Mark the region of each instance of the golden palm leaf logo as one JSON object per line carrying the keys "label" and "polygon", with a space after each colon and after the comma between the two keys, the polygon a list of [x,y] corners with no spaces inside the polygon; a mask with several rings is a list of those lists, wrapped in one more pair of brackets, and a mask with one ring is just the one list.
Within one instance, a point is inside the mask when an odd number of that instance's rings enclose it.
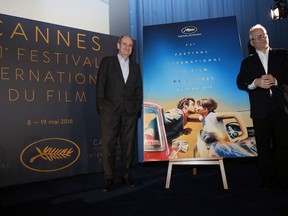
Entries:
{"label": "golden palm leaf logo", "polygon": [[46,146],[43,150],[43,151],[38,147],[36,147],[36,149],[39,154],[35,156],[30,159],[30,163],[33,163],[37,158],[41,157],[42,159],[52,161],[58,159],[64,159],[68,157],[70,157],[73,152],[73,148],[67,148],[61,149],[63,148],[58,148]]}
{"label": "golden palm leaf logo", "polygon": [[39,172],[54,172],[60,170],[65,169],[75,163],[79,159],[80,155],[80,149],[78,145],[74,142],[70,140],[63,138],[46,138],[44,139],[34,141],[36,142],[31,143],[24,148],[20,155],[20,160],[23,166],[31,170]]}

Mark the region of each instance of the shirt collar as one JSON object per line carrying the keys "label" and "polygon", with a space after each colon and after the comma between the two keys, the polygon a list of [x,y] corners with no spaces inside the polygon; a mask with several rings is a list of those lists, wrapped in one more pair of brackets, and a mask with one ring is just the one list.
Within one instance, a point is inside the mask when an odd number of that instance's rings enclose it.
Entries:
{"label": "shirt collar", "polygon": [[118,52],[117,56],[119,60],[119,61],[127,63],[129,63],[129,57],[126,61]]}
{"label": "shirt collar", "polygon": [[259,51],[261,50],[256,50],[257,54],[260,55],[265,55],[269,53],[270,47],[269,47],[264,51],[266,52]]}

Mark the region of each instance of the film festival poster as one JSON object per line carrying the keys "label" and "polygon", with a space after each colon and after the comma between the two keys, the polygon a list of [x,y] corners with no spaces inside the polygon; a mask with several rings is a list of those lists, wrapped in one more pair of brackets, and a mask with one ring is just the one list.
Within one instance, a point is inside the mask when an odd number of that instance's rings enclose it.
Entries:
{"label": "film festival poster", "polygon": [[[143,121],[143,144],[140,149],[144,161],[156,161],[183,158],[232,157],[252,157],[257,156],[257,152],[252,122],[250,118],[250,112],[248,96],[236,87],[236,79],[242,59],[242,55],[237,26],[237,21],[235,16],[219,18],[148,26],[144,26],[143,41],[144,46],[143,55],[144,108]],[[186,99],[193,98],[196,103],[206,98],[210,98],[217,103],[217,108],[204,119],[199,112],[194,113],[188,112],[190,117],[185,117],[182,107],[177,105]],[[226,118],[217,122],[213,114],[229,112],[238,117]],[[248,134],[243,141],[237,141],[242,134]]]}
{"label": "film festival poster", "polygon": [[117,50],[116,44],[119,37],[32,20],[0,14],[0,90],[1,110],[0,114],[1,122],[0,164],[1,170],[0,186],[18,184],[102,171],[101,140],[95,101],[95,87],[99,65],[103,56],[116,54]]}

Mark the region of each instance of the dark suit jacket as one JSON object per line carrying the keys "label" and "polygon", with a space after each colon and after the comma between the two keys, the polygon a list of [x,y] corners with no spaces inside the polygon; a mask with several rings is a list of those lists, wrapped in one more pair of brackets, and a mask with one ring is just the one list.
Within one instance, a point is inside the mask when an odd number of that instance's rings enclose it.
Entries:
{"label": "dark suit jacket", "polygon": [[[248,85],[252,83],[255,79],[260,77],[265,74],[264,68],[257,53],[254,53],[242,61],[240,71],[237,78],[237,85],[239,89],[247,91],[249,95],[251,112],[251,118],[258,119],[266,117],[271,107],[272,100],[271,99],[269,89],[257,88],[253,90],[248,90]],[[273,93],[273,97],[282,110],[288,113],[288,98],[287,94],[288,78],[288,50],[282,49],[270,49],[269,53],[268,66],[268,73],[273,75],[277,80],[279,86],[273,86],[271,89]]]}
{"label": "dark suit jacket", "polygon": [[102,59],[98,72],[97,76],[96,91],[96,104],[98,112],[103,111],[111,113],[120,113],[125,108],[128,114],[134,115],[139,113],[141,109],[142,105],[143,97],[143,89],[141,73],[140,68],[138,64],[130,60],[129,67],[129,75],[126,84],[125,84],[121,69],[121,67],[117,56],[109,56]]}

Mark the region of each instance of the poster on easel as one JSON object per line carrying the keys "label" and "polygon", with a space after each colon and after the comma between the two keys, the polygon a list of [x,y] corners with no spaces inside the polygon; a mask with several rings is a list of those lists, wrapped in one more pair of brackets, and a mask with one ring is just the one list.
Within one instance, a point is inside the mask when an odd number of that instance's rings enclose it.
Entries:
{"label": "poster on easel", "polygon": [[252,121],[250,117],[250,108],[248,96],[237,88],[236,81],[242,59],[241,47],[237,25],[236,16],[148,26],[144,26],[143,35],[143,84],[144,88],[143,123],[143,143],[139,148],[139,155],[143,155],[142,161],[163,161],[178,158],[196,158],[219,157],[228,158],[257,156],[257,151]]}

